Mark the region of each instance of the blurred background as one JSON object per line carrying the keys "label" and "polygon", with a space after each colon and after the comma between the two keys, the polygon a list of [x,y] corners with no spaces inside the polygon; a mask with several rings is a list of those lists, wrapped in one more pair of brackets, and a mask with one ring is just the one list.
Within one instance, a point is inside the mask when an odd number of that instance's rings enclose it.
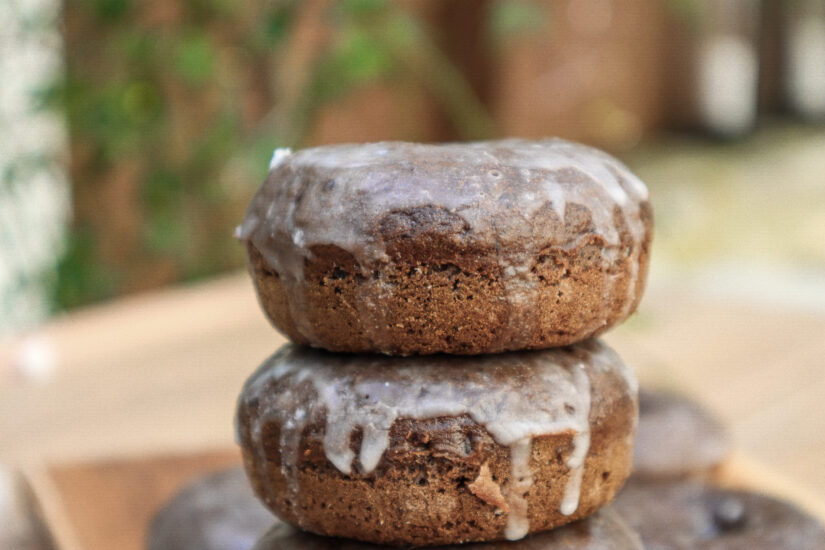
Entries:
{"label": "blurred background", "polygon": [[30,327],[52,314],[128,294],[206,277],[242,266],[242,253],[230,238],[276,147],[393,139],[429,142],[480,139],[506,135],[533,137],[556,135],[604,147],[622,156],[649,181],[659,205],[659,260],[731,261],[731,254],[766,263],[812,269],[825,266],[821,130],[813,124],[825,120],[825,3],[819,0],[704,0],[412,1],[347,0],[340,2],[193,0],[75,0],[62,5],[55,0],[6,0],[0,14],[3,146],[0,150],[2,250],[0,278],[0,331],[7,333]]}
{"label": "blurred background", "polygon": [[245,375],[278,344],[255,306],[251,286],[242,274],[244,255],[231,234],[264,176],[273,148],[381,140],[440,141],[556,135],[606,148],[627,162],[651,187],[657,225],[650,290],[641,311],[610,340],[648,379],[697,395],[731,426],[737,446],[824,496],[825,482],[819,458],[825,450],[825,252],[825,0],[338,0],[70,0],[1,0],[0,16],[0,461],[13,465],[199,449],[231,442],[231,402]]}

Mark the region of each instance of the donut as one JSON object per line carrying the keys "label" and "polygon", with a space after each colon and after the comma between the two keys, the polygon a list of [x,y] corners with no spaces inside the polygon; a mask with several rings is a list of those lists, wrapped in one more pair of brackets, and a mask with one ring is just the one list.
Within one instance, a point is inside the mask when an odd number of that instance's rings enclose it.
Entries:
{"label": "donut", "polygon": [[390,357],[379,355],[336,354],[288,344],[267,360],[245,385],[238,402],[236,424],[248,475],[260,499],[283,520],[313,533],[388,545],[433,545],[486,540],[516,539],[588,516],[611,500],[631,472],[633,439],[637,420],[637,381],[613,350],[597,340],[574,345],[550,350],[467,357],[445,356]]}
{"label": "donut", "polygon": [[730,447],[728,433],[721,423],[699,404],[685,396],[668,391],[642,388],[639,393],[639,424],[634,455],[634,476],[641,478],[657,478],[680,477],[704,474],[719,464],[727,457]]}
{"label": "donut", "polygon": [[151,550],[249,550],[255,543],[273,524],[280,523],[255,497],[243,470],[240,465],[200,477],[186,486],[154,515],[148,531],[146,549]]}
{"label": "donut", "polygon": [[[608,508],[597,512],[591,517],[572,523],[557,529],[533,535],[520,541],[503,543],[483,543],[445,546],[439,547],[444,550],[639,550],[643,549],[639,536],[627,526],[626,522]],[[283,523],[272,528],[257,544],[252,550],[379,550],[385,547],[336,538],[324,537],[300,531]]]}
{"label": "donut", "polygon": [[695,481],[676,481],[659,482],[630,482],[619,495],[612,507],[640,534],[645,547],[660,550],[825,550],[825,531],[819,522],[789,504],[764,495],[742,491],[714,488]]}
{"label": "donut", "polygon": [[274,326],[295,343],[342,352],[380,352],[393,355],[494,353],[511,350],[540,349],[571,344],[599,335],[634,312],[645,285],[652,232],[652,214],[645,185],[615,158],[595,149],[558,139],[535,141],[509,139],[500,141],[431,145],[397,142],[326,146],[298,151],[276,150],[268,177],[251,202],[236,235],[246,245],[250,270],[261,304]]}

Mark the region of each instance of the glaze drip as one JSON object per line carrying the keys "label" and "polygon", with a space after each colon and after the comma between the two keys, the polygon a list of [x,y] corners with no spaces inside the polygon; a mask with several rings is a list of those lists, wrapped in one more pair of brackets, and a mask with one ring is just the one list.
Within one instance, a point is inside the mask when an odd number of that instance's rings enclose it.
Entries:
{"label": "glaze drip", "polygon": [[578,365],[573,374],[574,379],[580,395],[582,408],[572,413],[580,415],[580,425],[585,426],[575,434],[573,440],[573,451],[567,459],[566,464],[570,470],[570,477],[568,481],[560,508],[561,513],[565,515],[572,515],[578,508],[580,498],[585,462],[590,446],[590,426],[588,420],[591,399],[590,382],[587,374],[582,365]]}
{"label": "glaze drip", "polygon": [[[264,427],[271,423],[280,426],[281,469],[294,502],[300,502],[301,494],[298,479],[299,450],[307,427],[322,428],[323,449],[327,459],[344,475],[369,475],[379,467],[390,444],[390,431],[396,420],[467,416],[484,428],[497,443],[510,449],[512,472],[503,492],[510,509],[505,537],[519,539],[530,531],[526,495],[533,485],[532,448],[534,437],[571,432],[574,448],[565,462],[570,470],[560,511],[571,515],[577,508],[585,458],[589,449],[590,379],[596,372],[612,372],[621,380],[632,375],[613,351],[598,341],[589,341],[573,346],[543,351],[469,357],[437,356],[402,358],[362,355],[337,355],[286,344],[247,381],[241,399],[245,404],[255,403],[256,411],[249,432],[262,464],[267,461],[262,440]],[[360,432],[362,441],[356,449],[352,443],[354,434]],[[627,389],[635,393],[635,379]]]}
{"label": "glaze drip", "polygon": [[512,468],[510,484],[507,493],[507,497],[509,509],[508,521],[504,535],[509,540],[517,540],[526,536],[529,532],[528,502],[525,495],[533,485],[533,474],[529,464],[532,453],[532,438],[525,438],[510,445],[510,457]]}
{"label": "glaze drip", "polygon": [[[619,305],[623,318],[633,309],[640,276],[638,264],[647,235],[641,207],[648,199],[647,187],[618,160],[596,149],[556,139],[536,141],[508,140],[462,144],[429,145],[394,142],[321,147],[294,152],[275,152],[269,177],[253,199],[236,234],[240,239],[251,242],[281,279],[297,331],[313,346],[323,346],[307,319],[306,288],[303,269],[314,245],[333,245],[352,254],[361,270],[364,296],[392,296],[393,287],[370,275],[392,261],[379,230],[387,214],[421,208],[435,208],[459,217],[467,226],[466,237],[474,244],[496,250],[506,299],[511,308],[510,328],[502,337],[512,341],[508,349],[523,348],[536,322],[519,305],[537,300],[538,280],[531,270],[538,254],[550,248],[569,249],[585,238],[598,237],[605,243],[600,258],[602,267],[630,274],[625,300]],[[573,241],[561,235],[572,206],[585,209],[590,219],[589,227]],[[381,300],[357,304],[374,323],[363,328],[368,335],[381,334]],[[556,217],[555,225],[537,221],[547,209]],[[605,298],[613,293],[607,284]],[[605,299],[603,307],[614,307]],[[626,261],[628,269],[619,269]]]}

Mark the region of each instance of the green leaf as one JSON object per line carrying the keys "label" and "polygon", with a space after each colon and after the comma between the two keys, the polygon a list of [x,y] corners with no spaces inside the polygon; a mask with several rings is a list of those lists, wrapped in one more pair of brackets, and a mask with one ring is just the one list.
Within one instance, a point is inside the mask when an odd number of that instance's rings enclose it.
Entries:
{"label": "green leaf", "polygon": [[533,2],[524,0],[498,0],[492,4],[488,22],[488,34],[494,43],[500,43],[516,36],[540,32],[546,30],[548,23],[547,13],[542,6]]}
{"label": "green leaf", "polygon": [[122,105],[124,113],[127,119],[137,124],[146,122],[160,115],[162,105],[160,96],[157,89],[150,82],[142,81],[131,83],[125,87],[122,97]]}
{"label": "green leaf", "polygon": [[380,79],[389,74],[395,65],[394,59],[378,39],[365,31],[354,29],[344,35],[333,49],[318,65],[313,88],[313,94],[317,102],[333,101],[349,92],[354,88]]}
{"label": "green leaf", "polygon": [[155,170],[144,179],[141,189],[141,197],[144,208],[150,211],[167,208],[170,204],[175,208],[180,206],[183,187],[180,174],[175,171],[161,168]]}
{"label": "green leaf", "polygon": [[150,252],[158,254],[166,254],[176,256],[182,255],[187,243],[187,232],[181,211],[175,211],[168,209],[149,211],[149,217],[143,228],[143,243]]}
{"label": "green leaf", "polygon": [[286,6],[279,6],[273,9],[268,12],[263,26],[264,34],[267,43],[272,46],[282,43],[288,35],[294,16],[294,7],[290,5]]}
{"label": "green leaf", "polygon": [[666,7],[676,16],[690,25],[700,25],[708,16],[709,6],[705,0],[666,0]]}
{"label": "green leaf", "polygon": [[207,36],[201,33],[190,33],[184,37],[175,49],[174,58],[176,68],[187,83],[196,86],[204,83],[213,76],[216,54]]}
{"label": "green leaf", "polygon": [[90,7],[94,16],[100,20],[108,22],[114,22],[125,18],[131,11],[133,0],[86,0],[87,5]]}
{"label": "green leaf", "polygon": [[54,302],[58,309],[67,309],[112,297],[116,292],[120,284],[119,276],[109,267],[101,263],[97,250],[97,242],[91,231],[81,228],[75,227],[69,237],[66,251],[58,263]]}
{"label": "green leaf", "polygon": [[356,18],[369,18],[379,14],[386,10],[390,4],[385,0],[339,0],[338,7],[344,16]]}

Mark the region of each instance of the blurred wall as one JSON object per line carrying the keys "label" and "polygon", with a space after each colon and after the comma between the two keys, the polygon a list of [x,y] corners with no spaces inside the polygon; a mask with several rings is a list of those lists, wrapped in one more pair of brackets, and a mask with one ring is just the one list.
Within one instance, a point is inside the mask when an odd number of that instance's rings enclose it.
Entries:
{"label": "blurred wall", "polygon": [[3,0],[0,4],[0,268],[0,335],[39,323],[50,313],[55,282],[54,269],[57,257],[62,253],[67,228],[69,188],[63,163],[65,153],[65,129],[60,115],[48,108],[48,90],[63,74],[63,44],[58,32],[57,0]]}
{"label": "blurred wall", "polygon": [[556,2],[536,2],[523,4],[536,12],[533,20],[545,22],[529,31],[502,37],[501,47],[496,49],[493,61],[495,69],[495,113],[503,133],[531,137],[556,135],[616,150],[623,150],[633,146],[662,122],[662,88],[664,5],[658,0],[593,1],[561,0]]}

